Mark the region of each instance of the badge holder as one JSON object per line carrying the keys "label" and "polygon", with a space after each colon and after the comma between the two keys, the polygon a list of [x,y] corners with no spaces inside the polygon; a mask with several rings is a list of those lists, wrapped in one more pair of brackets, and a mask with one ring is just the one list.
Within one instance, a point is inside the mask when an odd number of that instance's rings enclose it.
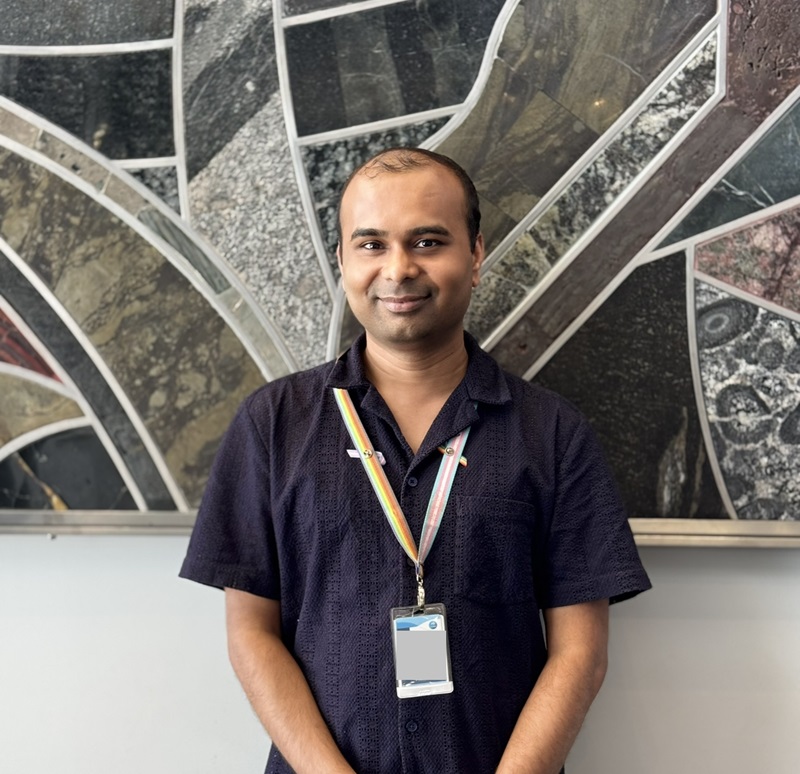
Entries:
{"label": "badge holder", "polygon": [[443,604],[431,604],[423,606],[391,608],[391,614],[397,697],[406,698],[452,693],[453,687],[448,639],[446,612]]}

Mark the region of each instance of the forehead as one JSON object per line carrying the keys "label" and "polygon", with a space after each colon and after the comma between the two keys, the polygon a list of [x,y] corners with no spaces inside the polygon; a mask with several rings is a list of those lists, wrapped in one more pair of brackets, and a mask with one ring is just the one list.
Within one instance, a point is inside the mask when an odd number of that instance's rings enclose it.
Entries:
{"label": "forehead", "polygon": [[456,217],[464,220],[466,213],[466,199],[462,184],[453,171],[437,164],[428,164],[403,171],[392,171],[367,167],[350,181],[342,197],[340,214],[343,221],[360,221],[365,218],[420,215],[420,211],[438,218]]}

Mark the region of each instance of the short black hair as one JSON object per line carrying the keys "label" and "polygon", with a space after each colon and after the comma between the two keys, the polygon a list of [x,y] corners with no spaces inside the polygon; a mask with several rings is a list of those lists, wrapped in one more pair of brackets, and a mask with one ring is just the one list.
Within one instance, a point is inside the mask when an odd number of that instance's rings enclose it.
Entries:
{"label": "short black hair", "polygon": [[376,154],[356,168],[350,175],[342,188],[337,205],[337,236],[340,246],[342,241],[341,220],[341,207],[342,199],[350,183],[359,173],[369,168],[375,168],[377,172],[403,172],[434,164],[442,166],[453,172],[461,184],[464,192],[466,207],[466,221],[471,249],[474,249],[480,229],[481,217],[478,194],[473,182],[465,170],[454,160],[444,155],[426,149],[413,147],[391,147]]}

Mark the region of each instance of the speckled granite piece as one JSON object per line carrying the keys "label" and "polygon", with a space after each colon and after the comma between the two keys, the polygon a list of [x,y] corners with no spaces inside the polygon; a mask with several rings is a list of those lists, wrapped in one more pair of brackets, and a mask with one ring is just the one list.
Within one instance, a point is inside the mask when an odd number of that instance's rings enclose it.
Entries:
{"label": "speckled granite piece", "polygon": [[326,10],[348,5],[359,1],[357,0],[284,0],[283,4],[285,16],[290,16],[322,10]]}
{"label": "speckled granite piece", "polygon": [[3,22],[0,28],[0,45],[84,45],[142,41],[167,38],[172,35],[173,17],[173,1],[167,0],[66,0],[45,4],[39,0],[15,0],[3,6]]}
{"label": "speckled granite piece", "polygon": [[43,376],[57,380],[58,378],[33,344],[32,345],[6,314],[0,308],[0,361],[33,371]]}
{"label": "speckled granite piece", "polygon": [[695,265],[699,271],[794,312],[800,312],[800,208],[796,208],[770,219],[697,246],[695,253]]}
{"label": "speckled granite piece", "polygon": [[702,282],[695,283],[697,345],[704,400],[716,453],[729,495],[740,519],[800,520],[800,409],[800,323],[774,314]]}
{"label": "speckled granite piece", "polygon": [[313,246],[300,197],[288,145],[280,97],[276,94],[266,107],[253,117],[232,140],[189,185],[194,226],[210,240],[236,271],[255,298],[274,321],[295,359],[298,367],[309,367],[325,360],[328,327],[332,305]]}
{"label": "speckled granite piece", "polygon": [[6,212],[0,230],[9,243],[53,292],[113,373],[165,458],[170,470],[192,506],[198,502],[217,443],[242,398],[263,382],[258,369],[233,332],[194,287],[163,255],[94,200],[82,194],[61,179],[19,157],[7,153],[0,163],[0,207]]}
{"label": "speckled granite piece", "polygon": [[686,217],[660,246],[665,246],[800,195],[800,96],[796,103],[720,181]]}
{"label": "speckled granite piece", "polygon": [[39,383],[0,371],[0,455],[2,455],[2,445],[24,434],[61,420],[80,417],[84,414],[74,400]]}
{"label": "speckled granite piece", "polygon": [[354,169],[373,155],[386,148],[397,146],[417,147],[444,124],[447,119],[442,118],[369,134],[346,138],[322,144],[301,146],[301,152],[315,204],[317,216],[324,240],[328,248],[332,269],[337,272],[335,253],[337,239],[337,225],[336,220],[338,199],[342,187]]}
{"label": "speckled granite piece", "polygon": [[136,170],[131,170],[131,174],[168,205],[176,213],[180,214],[180,205],[177,172],[175,167],[166,167],[144,168]]}
{"label": "speckled granite piece", "polygon": [[0,93],[47,118],[110,158],[119,159],[168,156],[174,152],[172,118],[170,50],[157,50],[101,56],[69,57],[60,56],[32,57],[0,56]]}

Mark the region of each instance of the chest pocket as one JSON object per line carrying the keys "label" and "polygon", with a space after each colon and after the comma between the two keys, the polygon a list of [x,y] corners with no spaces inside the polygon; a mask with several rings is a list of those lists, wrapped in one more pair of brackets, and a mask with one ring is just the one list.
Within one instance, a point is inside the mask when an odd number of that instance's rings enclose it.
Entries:
{"label": "chest pocket", "polygon": [[536,511],[532,505],[522,502],[492,498],[459,496],[457,502],[455,592],[462,597],[485,604],[503,604],[529,602],[534,599],[533,540]]}

